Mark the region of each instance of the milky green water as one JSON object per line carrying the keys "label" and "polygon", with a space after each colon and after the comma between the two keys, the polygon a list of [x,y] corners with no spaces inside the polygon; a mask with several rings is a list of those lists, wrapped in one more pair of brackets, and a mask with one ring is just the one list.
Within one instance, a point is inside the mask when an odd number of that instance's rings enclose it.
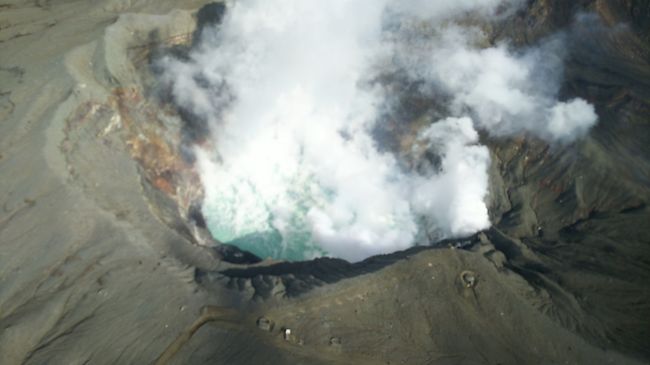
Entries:
{"label": "milky green water", "polygon": [[237,246],[262,258],[284,259],[294,261],[313,259],[327,254],[327,252],[318,246],[313,240],[307,216],[309,209],[317,203],[313,195],[313,191],[321,191],[317,186],[315,190],[313,183],[304,181],[295,185],[293,191],[268,193],[259,190],[254,184],[244,179],[224,180],[222,187],[214,189],[211,198],[207,199],[203,208],[210,232],[218,241]]}

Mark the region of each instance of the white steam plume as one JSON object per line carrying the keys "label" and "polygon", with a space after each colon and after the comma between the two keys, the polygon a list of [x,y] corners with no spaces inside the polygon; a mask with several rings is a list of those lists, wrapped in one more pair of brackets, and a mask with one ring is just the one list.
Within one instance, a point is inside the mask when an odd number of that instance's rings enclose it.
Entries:
{"label": "white steam plume", "polygon": [[565,51],[564,37],[556,36],[548,39],[537,47],[514,53],[504,43],[493,47],[479,48],[474,45],[486,42],[485,37],[478,29],[457,26],[451,24],[439,30],[437,36],[401,42],[399,35],[394,43],[394,67],[405,69],[413,80],[427,80],[422,91],[426,93],[432,89],[451,95],[451,113],[457,115],[472,114],[476,120],[476,126],[494,135],[509,135],[527,132],[550,141],[569,141],[586,134],[597,119],[593,106],[580,99],[557,101],[563,70],[563,59]]}
{"label": "white steam plume", "polygon": [[[222,24],[191,53],[189,61],[167,58],[160,61],[177,103],[208,121],[216,151],[207,151],[197,147],[198,163],[206,193],[203,209],[212,233],[222,242],[232,242],[259,255],[296,259],[330,255],[354,261],[437,239],[468,235],[490,226],[486,204],[490,158],[487,148],[480,145],[476,127],[499,135],[528,132],[549,140],[568,140],[584,134],[597,119],[592,107],[581,99],[559,103],[556,97],[561,76],[562,42],[560,38],[522,53],[512,53],[506,45],[478,48],[482,35],[475,29],[461,28],[452,21],[470,12],[483,18],[514,7],[519,1],[469,0],[446,2],[367,0],[337,0],[314,2],[299,0],[243,0],[232,3]],[[410,154],[417,157],[427,150],[439,157],[440,165],[423,172],[407,169],[394,154],[380,150],[370,132],[382,119],[382,113],[395,97],[376,79],[382,74],[405,70],[407,77],[423,83],[422,92],[443,93],[450,97],[449,118],[435,121],[419,132]]]}

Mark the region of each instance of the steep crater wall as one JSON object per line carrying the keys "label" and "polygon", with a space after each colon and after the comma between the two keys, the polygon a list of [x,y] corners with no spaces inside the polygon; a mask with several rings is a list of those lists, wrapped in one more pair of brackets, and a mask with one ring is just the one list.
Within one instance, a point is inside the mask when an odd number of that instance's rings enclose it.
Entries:
{"label": "steep crater wall", "polygon": [[[648,127],[649,95],[648,34],[644,30],[644,7],[641,2],[587,1],[570,4],[559,1],[533,1],[527,9],[508,21],[487,26],[496,41],[510,38],[518,47],[530,44],[558,29],[570,29],[575,35],[563,92],[567,96],[582,96],[596,106],[600,119],[599,124],[586,139],[572,146],[557,146],[526,138],[499,139],[483,137],[492,153],[490,212],[495,227],[483,236],[483,247],[478,236],[470,238],[468,248],[485,252],[486,256],[503,255],[505,266],[523,276],[536,288],[550,294],[552,305],[539,309],[564,325],[603,345],[611,343],[624,350],[647,355],[648,306],[645,291],[649,277],[648,232],[642,225],[650,218],[647,207],[650,179]],[[260,259],[232,247],[221,246],[210,237],[200,212],[203,191],[185,144],[204,142],[194,132],[202,128],[193,116],[176,109],[156,89],[155,71],[149,68],[151,60],[166,51],[181,55],[188,51],[202,26],[212,24],[213,9],[199,14],[199,29],[191,13],[177,13],[157,22],[141,22],[124,15],[113,28],[104,49],[110,79],[115,86],[108,107],[87,105],[79,111],[80,119],[89,113],[102,115],[103,110],[118,110],[102,131],[118,128],[129,153],[139,163],[143,189],[154,214],[193,243],[214,247],[214,256],[231,262],[217,271],[198,269],[195,278],[207,286],[224,284],[234,289],[250,293],[251,297],[266,300],[275,296],[297,296],[314,287],[377,270],[428,248],[416,248],[384,257],[377,257],[352,265],[340,260],[324,259],[308,262],[253,265]],[[613,33],[582,28],[574,23],[575,15],[582,11],[594,12],[608,25],[629,24]],[[438,246],[464,246],[465,242],[445,242]],[[584,319],[582,312],[594,316],[595,320]]]}

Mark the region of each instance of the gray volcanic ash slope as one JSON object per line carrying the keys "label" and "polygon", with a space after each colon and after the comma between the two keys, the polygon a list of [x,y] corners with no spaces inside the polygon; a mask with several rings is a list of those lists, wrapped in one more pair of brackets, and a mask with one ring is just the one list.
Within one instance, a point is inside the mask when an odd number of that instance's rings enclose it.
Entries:
{"label": "gray volcanic ash slope", "polygon": [[[492,228],[465,239],[451,239],[353,263],[331,258],[297,262],[263,261],[236,248],[217,244],[209,235],[201,208],[206,196],[195,148],[213,148],[206,123],[167,95],[154,61],[169,55],[182,61],[219,20],[224,7],[200,2],[101,1],[23,4],[11,1],[0,5],[0,102],[0,190],[3,198],[0,218],[0,364],[126,363],[237,364],[263,363],[356,364],[592,363],[633,364],[649,361],[650,335],[650,238],[648,202],[650,195],[650,61],[649,5],[643,1],[524,1],[518,8],[486,21],[469,13],[459,23],[480,27],[486,36],[478,46],[487,49],[507,43],[514,57],[547,59],[553,49],[538,46],[549,40],[562,39],[564,69],[554,95],[559,102],[579,98],[593,106],[599,120],[585,135],[569,144],[550,140],[533,124],[516,135],[478,130],[476,137],[489,154],[485,207]],[[403,84],[409,77],[397,72],[380,74],[379,81],[397,90],[406,90],[384,116],[390,122],[375,129],[375,136],[410,169],[435,168],[440,161],[434,156],[411,156],[404,152],[427,123],[449,116],[450,96]],[[483,110],[466,100],[472,119]]]}
{"label": "gray volcanic ash slope", "polygon": [[649,141],[648,125],[650,73],[648,62],[650,55],[647,30],[648,6],[640,2],[595,2],[586,9],[597,9],[599,16],[582,15],[571,25],[573,14],[584,9],[577,5],[555,3],[546,9],[546,19],[542,21],[535,17],[542,8],[533,6],[528,14],[534,26],[511,33],[518,19],[497,31],[512,35],[525,45],[537,31],[543,34],[560,26],[567,26],[568,35],[571,39],[563,93],[579,96],[595,103],[600,119],[585,141],[568,148],[550,148],[526,142],[508,147],[501,145],[494,150],[499,159],[508,200],[497,227],[512,237],[518,237],[526,247],[535,253],[537,263],[522,264],[520,273],[539,286],[557,285],[572,294],[566,299],[559,292],[555,295],[557,302],[564,302],[566,313],[554,312],[562,322],[597,340],[601,345],[614,344],[623,348],[647,353],[648,321],[647,276],[650,234],[646,223],[650,218],[647,206],[650,189]]}

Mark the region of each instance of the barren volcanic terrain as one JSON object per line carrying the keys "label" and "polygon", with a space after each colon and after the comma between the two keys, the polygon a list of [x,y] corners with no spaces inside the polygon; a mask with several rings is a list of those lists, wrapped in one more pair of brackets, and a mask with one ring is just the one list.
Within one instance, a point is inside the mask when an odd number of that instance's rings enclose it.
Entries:
{"label": "barren volcanic terrain", "polygon": [[[650,361],[650,57],[650,2],[638,0],[527,0],[510,13],[485,19],[464,11],[457,23],[481,29],[479,50],[504,45],[546,62],[554,57],[538,44],[560,37],[565,51],[557,100],[581,100],[592,107],[599,120],[570,142],[550,140],[533,124],[520,133],[493,133],[479,126],[467,146],[484,148],[486,191],[483,201],[489,226],[463,234],[422,234],[427,240],[393,250],[380,250],[347,262],[345,254],[291,261],[254,252],[242,240],[223,243],[211,234],[210,191],[196,151],[217,149],[212,122],[187,107],[164,79],[160,61],[169,58],[183,64],[200,53],[235,5],[195,0],[39,0],[33,1],[1,0],[0,15],[0,364],[619,364],[641,364]],[[414,154],[417,136],[452,110],[450,97],[423,93],[398,72],[378,75],[383,90],[400,90],[399,96],[373,133],[395,159],[412,169],[436,168],[452,150],[436,156]],[[447,209],[437,209],[433,217],[448,215]],[[546,75],[533,69],[532,79]],[[426,24],[413,28],[427,32]]]}

